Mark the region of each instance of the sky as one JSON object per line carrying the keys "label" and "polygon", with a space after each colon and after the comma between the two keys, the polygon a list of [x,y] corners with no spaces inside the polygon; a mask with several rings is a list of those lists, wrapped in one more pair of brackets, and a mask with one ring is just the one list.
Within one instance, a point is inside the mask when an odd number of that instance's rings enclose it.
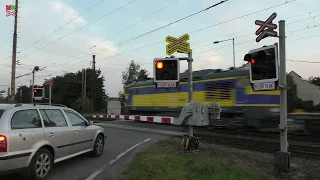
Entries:
{"label": "sky", "polygon": [[[96,68],[101,70],[105,80],[105,89],[110,96],[116,97],[119,91],[123,91],[122,78],[122,73],[128,66],[132,59],[148,71],[151,77],[153,73],[152,64],[154,58],[160,58],[168,56],[165,51],[166,45],[165,39],[168,35],[176,37],[188,33],[190,37],[189,43],[193,53],[193,69],[226,69],[233,66],[232,41],[226,41],[216,44],[212,42],[235,38],[235,52],[236,66],[242,66],[244,56],[249,50],[273,44],[278,42],[278,38],[272,37],[261,40],[259,43],[255,42],[255,32],[259,26],[254,24],[255,20],[266,20],[272,13],[276,12],[278,17],[272,22],[276,23],[280,20],[286,20],[286,44],[287,72],[294,71],[304,78],[312,76],[320,76],[319,70],[320,60],[320,1],[314,0],[231,0],[191,17],[173,24],[167,25],[170,23],[220,2],[220,0],[121,0],[117,1],[103,0],[23,0],[19,4],[17,60],[19,60],[16,76],[30,73],[35,65],[47,68],[36,73],[35,84],[40,85],[47,79],[69,72],[76,72],[82,69],[91,67],[92,54],[96,54]],[[15,0],[0,0],[0,90],[7,90],[11,81],[11,63],[14,16],[6,16],[5,6],[14,4]],[[17,79],[16,86],[30,85],[31,74]],[[137,36],[166,25],[167,26],[149,34],[136,38]],[[187,62],[181,62],[181,71],[187,70]],[[177,56],[187,56],[183,54],[173,54]],[[310,61],[310,63],[298,61]]]}

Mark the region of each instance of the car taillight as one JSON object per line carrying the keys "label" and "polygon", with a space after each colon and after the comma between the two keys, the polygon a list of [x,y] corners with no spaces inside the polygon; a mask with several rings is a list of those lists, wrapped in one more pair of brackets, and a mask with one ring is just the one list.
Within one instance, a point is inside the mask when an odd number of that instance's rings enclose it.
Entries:
{"label": "car taillight", "polygon": [[6,136],[2,135],[0,135],[0,153],[3,152],[7,152],[7,140]]}

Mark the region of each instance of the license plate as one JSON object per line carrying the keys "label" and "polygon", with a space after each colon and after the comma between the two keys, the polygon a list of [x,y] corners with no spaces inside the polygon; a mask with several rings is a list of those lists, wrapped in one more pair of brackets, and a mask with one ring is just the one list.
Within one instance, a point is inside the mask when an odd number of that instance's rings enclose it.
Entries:
{"label": "license plate", "polygon": [[275,87],[275,83],[273,82],[269,82],[271,83],[255,83],[254,86],[254,91],[271,90],[275,90],[276,89]]}

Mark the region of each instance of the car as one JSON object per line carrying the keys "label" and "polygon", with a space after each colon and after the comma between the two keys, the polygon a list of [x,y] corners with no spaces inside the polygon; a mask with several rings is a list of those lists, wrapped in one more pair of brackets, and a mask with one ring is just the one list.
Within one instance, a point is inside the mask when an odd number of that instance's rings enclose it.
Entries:
{"label": "car", "polygon": [[105,140],[107,136],[104,132],[104,128],[94,125],[92,121],[88,121],[80,114],[74,110],[65,106],[55,105],[23,104],[0,104],[0,170],[1,174],[24,170],[31,179],[38,180],[43,180],[47,178],[55,163],[86,153],[94,157],[100,157],[103,153]]}

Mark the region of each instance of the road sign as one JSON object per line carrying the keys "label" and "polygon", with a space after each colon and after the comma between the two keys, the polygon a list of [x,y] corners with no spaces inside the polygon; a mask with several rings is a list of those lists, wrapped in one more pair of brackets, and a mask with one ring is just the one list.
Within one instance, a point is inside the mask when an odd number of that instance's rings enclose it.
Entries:
{"label": "road sign", "polygon": [[275,90],[276,88],[275,82],[268,82],[266,83],[254,83],[253,86],[253,90],[256,91],[262,91]]}
{"label": "road sign", "polygon": [[185,34],[178,38],[177,38],[169,36],[166,37],[166,42],[168,43],[166,47],[166,54],[171,55],[175,53],[175,52],[184,53],[189,53],[190,49],[190,43],[186,42],[189,40],[189,35],[187,34]]}
{"label": "road sign", "polygon": [[177,83],[175,82],[158,82],[157,84],[157,88],[176,88],[177,87]]}
{"label": "road sign", "polygon": [[50,79],[46,80],[45,80],[44,84],[45,86],[50,85],[54,84],[52,83],[54,82]]}
{"label": "road sign", "polygon": [[271,37],[276,37],[278,32],[274,31],[277,27],[277,25],[272,23],[272,21],[276,18],[277,14],[275,13],[274,13],[265,21],[256,20],[255,23],[255,24],[260,26],[256,32],[255,33],[258,37],[256,38],[256,42],[258,42],[263,39],[270,36]]}

